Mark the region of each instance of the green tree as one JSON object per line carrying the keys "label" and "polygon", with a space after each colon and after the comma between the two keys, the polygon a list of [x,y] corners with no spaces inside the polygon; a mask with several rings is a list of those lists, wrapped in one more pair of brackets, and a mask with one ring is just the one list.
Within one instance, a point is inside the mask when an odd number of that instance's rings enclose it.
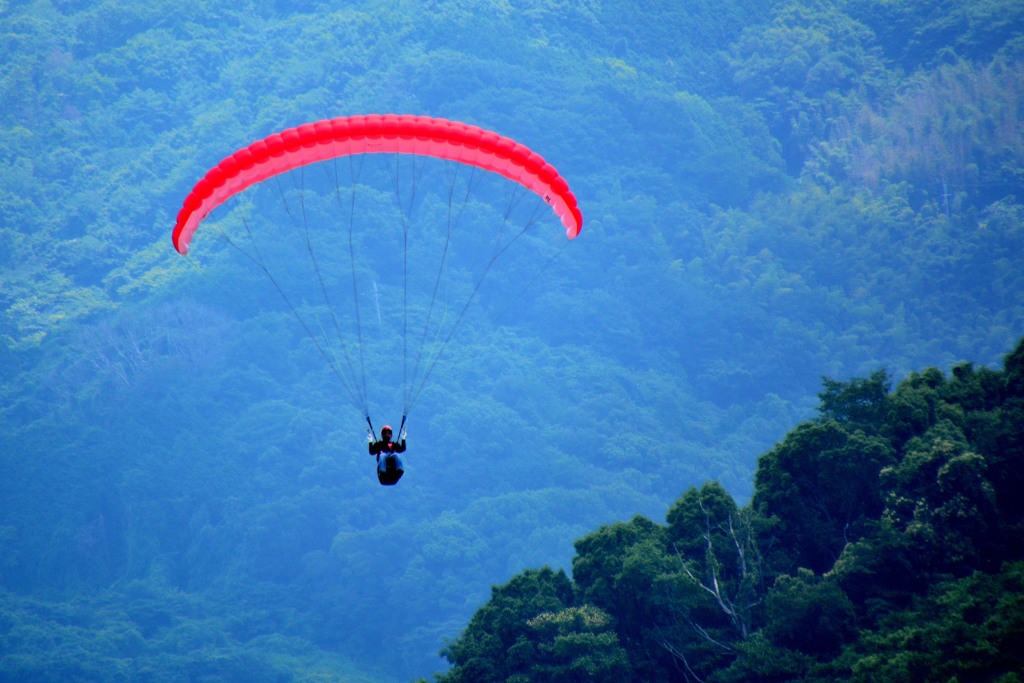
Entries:
{"label": "green tree", "polygon": [[665,529],[646,518],[638,515],[628,522],[607,525],[575,542],[576,553],[572,563],[577,600],[580,604],[591,604],[605,611],[615,619],[617,635],[630,656],[630,669],[637,680],[651,680],[663,675],[664,668],[671,659],[661,645],[657,629],[659,625],[655,585],[662,575],[673,571],[674,562],[665,551]]}
{"label": "green tree", "polygon": [[977,442],[979,452],[984,456],[988,478],[994,488],[1002,522],[1000,557],[1015,558],[1024,556],[1024,496],[1019,494],[1024,488],[1024,430],[1020,429],[1024,422],[1024,339],[1005,358],[1004,369],[995,387],[987,371],[981,374],[985,394],[999,398],[998,406],[990,411],[971,413],[968,422],[970,432]]}
{"label": "green tree", "polygon": [[1017,683],[1021,681],[1020,653],[1024,640],[1024,563],[1009,563],[996,574],[976,572],[962,579],[937,584],[928,596],[916,599],[908,609],[895,610],[883,618],[878,630],[864,632],[860,641],[838,660],[846,670],[848,679],[856,681],[901,680],[981,680]]}
{"label": "green tree", "polygon": [[856,637],[856,616],[853,604],[835,581],[827,577],[818,576],[805,569],[799,569],[795,576],[780,576],[767,595],[767,606],[769,626],[767,630],[771,641],[781,646],[818,659],[829,659],[838,654],[841,646]]}
{"label": "green tree", "polygon": [[765,585],[764,564],[757,541],[758,519],[750,508],[738,509],[732,497],[715,481],[698,488],[691,488],[670,509],[667,516],[669,543],[678,563],[672,573],[659,578],[662,595],[663,645],[690,675],[702,678],[732,662],[740,651],[739,644],[748,639],[762,623]]}
{"label": "green tree", "polygon": [[542,613],[526,623],[538,633],[535,647],[523,648],[536,653],[536,659],[531,664],[529,674],[510,677],[508,681],[518,683],[558,683],[562,681],[577,683],[613,683],[630,679],[629,660],[612,626],[612,618],[595,606],[585,605],[552,612]]}
{"label": "green tree", "polygon": [[529,623],[544,614],[559,613],[574,605],[572,583],[564,572],[545,568],[540,570],[528,570],[513,578],[509,583],[493,588],[490,601],[475,613],[468,626],[459,637],[445,646],[441,653],[454,665],[449,671],[438,677],[439,683],[503,683],[515,676],[528,676],[536,661],[538,630]]}
{"label": "green tree", "polygon": [[825,377],[822,380],[825,389],[818,395],[821,401],[819,412],[824,420],[834,420],[850,430],[860,429],[868,433],[875,433],[882,425],[888,411],[888,395],[891,385],[888,373],[884,369],[873,372],[867,379],[854,378],[845,383]]}
{"label": "green tree", "polygon": [[715,481],[698,488],[691,488],[670,509],[667,516],[669,541],[681,564],[681,570],[717,607],[718,625],[727,624],[732,636],[722,636],[723,641],[747,638],[756,626],[756,608],[763,600],[764,566],[756,538],[757,524],[750,509],[739,510],[732,497]]}
{"label": "green tree", "polygon": [[904,535],[915,566],[923,573],[965,572],[982,561],[998,527],[995,491],[987,478],[984,458],[970,450],[970,445],[961,430],[947,420],[942,420],[920,437],[909,440],[900,463],[882,469],[880,477],[884,492],[886,520]]}
{"label": "green tree", "polygon": [[758,513],[773,522],[770,533],[771,561],[776,571],[793,571],[798,567],[806,567],[819,574],[831,568],[846,544],[859,538],[866,532],[867,522],[881,514],[882,502],[878,484],[878,471],[895,460],[893,450],[883,437],[866,435],[862,430],[850,431],[837,421],[801,424],[776,447],[761,457],[755,479],[756,492],[751,504]]}

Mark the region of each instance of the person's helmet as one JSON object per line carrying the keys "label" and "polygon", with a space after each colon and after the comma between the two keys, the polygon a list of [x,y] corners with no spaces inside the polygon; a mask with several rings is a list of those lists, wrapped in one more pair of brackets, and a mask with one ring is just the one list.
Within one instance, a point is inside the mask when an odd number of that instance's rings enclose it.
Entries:
{"label": "person's helmet", "polygon": [[383,438],[385,434],[391,434],[392,432],[392,428],[388,425],[384,425],[381,430],[381,434]]}

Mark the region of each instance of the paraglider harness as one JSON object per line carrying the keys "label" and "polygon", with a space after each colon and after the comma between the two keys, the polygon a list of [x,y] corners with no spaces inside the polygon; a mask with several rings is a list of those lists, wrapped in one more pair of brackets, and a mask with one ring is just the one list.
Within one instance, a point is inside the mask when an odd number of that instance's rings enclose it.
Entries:
{"label": "paraglider harness", "polygon": [[[380,485],[391,486],[397,484],[404,474],[404,467],[401,459],[397,453],[405,450],[404,445],[391,441],[379,440],[369,445],[370,453],[377,456],[377,475]],[[397,434],[402,435],[407,418],[404,414]],[[376,435],[376,432],[368,415],[365,418],[369,426],[371,434]],[[401,451],[393,450],[401,447]]]}

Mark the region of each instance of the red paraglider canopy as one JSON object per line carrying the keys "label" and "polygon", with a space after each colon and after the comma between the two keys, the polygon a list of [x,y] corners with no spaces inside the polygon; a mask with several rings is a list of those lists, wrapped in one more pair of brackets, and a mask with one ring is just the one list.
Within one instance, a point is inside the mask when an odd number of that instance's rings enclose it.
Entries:
{"label": "red paraglider canopy", "polygon": [[268,178],[301,166],[341,156],[372,153],[401,153],[436,157],[470,165],[499,174],[527,188],[544,199],[560,219],[570,240],[578,235],[582,226],[582,216],[573,193],[554,167],[524,145],[479,127],[440,118],[389,114],[335,118],[306,124],[271,135],[235,152],[211,169],[186,198],[178,215],[172,238],[175,249],[182,254],[187,254],[192,236],[200,223],[212,210],[237,193]]}

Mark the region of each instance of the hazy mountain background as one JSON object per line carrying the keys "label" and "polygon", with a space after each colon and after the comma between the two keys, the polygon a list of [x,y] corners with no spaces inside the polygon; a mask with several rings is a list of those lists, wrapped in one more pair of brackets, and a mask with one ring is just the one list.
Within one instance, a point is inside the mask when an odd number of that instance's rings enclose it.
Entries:
{"label": "hazy mountain background", "polygon": [[[686,489],[715,479],[741,501],[751,497],[756,459],[815,409],[823,375],[843,380],[885,367],[896,379],[925,366],[948,369],[961,360],[996,367],[1024,331],[1023,8],[1016,2],[602,2],[50,2],[0,2],[0,675],[9,680],[407,680],[446,667],[438,654],[500,582],[528,567],[568,568],[575,540],[600,525],[642,513],[658,519]],[[496,130],[536,149],[570,181],[584,216],[583,234],[498,260],[411,415],[407,475],[394,490],[377,486],[365,448],[364,423],[289,310],[267,292],[267,279],[221,240],[197,241],[189,259],[174,253],[169,235],[184,196],[211,165],[244,144],[284,128],[325,117],[390,112],[438,115]],[[290,202],[263,191],[210,219],[277,230]],[[472,276],[454,263],[452,281]],[[548,218],[536,230],[562,233]],[[372,360],[387,363],[386,343]]]}

